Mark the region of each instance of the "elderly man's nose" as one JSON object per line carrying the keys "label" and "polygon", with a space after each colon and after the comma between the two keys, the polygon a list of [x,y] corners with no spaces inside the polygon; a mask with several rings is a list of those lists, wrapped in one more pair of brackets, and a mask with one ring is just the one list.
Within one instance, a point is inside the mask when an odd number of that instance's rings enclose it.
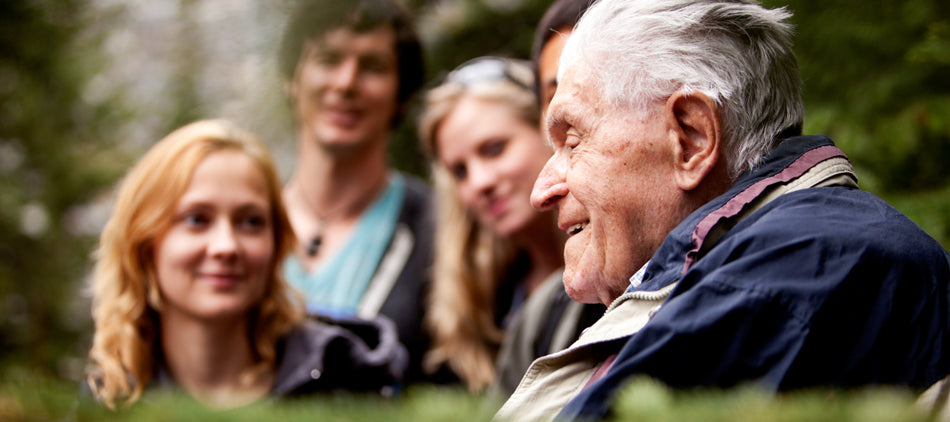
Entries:
{"label": "elderly man's nose", "polygon": [[531,203],[533,207],[539,210],[544,211],[552,208],[556,205],[557,201],[567,195],[568,191],[564,173],[563,164],[557,153],[550,158],[543,168],[538,177],[531,193]]}

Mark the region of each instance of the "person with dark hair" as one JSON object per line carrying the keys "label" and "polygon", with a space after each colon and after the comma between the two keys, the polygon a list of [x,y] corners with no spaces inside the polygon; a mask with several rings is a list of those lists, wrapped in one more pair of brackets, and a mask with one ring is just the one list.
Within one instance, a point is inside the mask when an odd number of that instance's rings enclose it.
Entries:
{"label": "person with dark hair", "polygon": [[380,314],[393,320],[410,354],[409,382],[421,376],[421,360],[429,341],[422,326],[432,255],[430,189],[421,180],[391,169],[387,160],[388,139],[406,111],[408,103],[425,79],[422,49],[409,12],[395,0],[301,0],[289,18],[278,57],[297,130],[298,152],[295,170],[283,190],[291,222],[301,241],[284,267],[288,281],[305,294],[309,312],[338,317],[370,317]]}
{"label": "person with dark hair", "polygon": [[575,27],[560,56],[558,85],[545,119],[553,154],[539,174],[530,198],[536,209],[558,211],[558,227],[566,233],[564,283],[569,296],[580,302],[608,304],[608,311],[566,350],[537,359],[495,418],[502,420],[593,420],[607,417],[620,389],[636,376],[651,377],[674,388],[727,388],[749,383],[771,392],[817,387],[847,388],[871,385],[893,385],[923,390],[950,374],[950,254],[917,225],[886,202],[860,189],[848,157],[824,135],[802,136],[804,109],[798,65],[792,47],[791,13],[784,8],[768,9],[751,0],[605,0],[592,4]]}
{"label": "person with dark hair", "polygon": [[539,22],[535,31],[531,54],[532,67],[535,77],[535,93],[543,117],[557,88],[557,63],[564,45],[574,26],[590,5],[592,0],[558,0],[547,9]]}
{"label": "person with dark hair", "polygon": [[300,1],[293,13],[285,29],[279,55],[279,70],[285,81],[293,81],[304,53],[312,44],[334,30],[347,29],[358,34],[365,34],[383,27],[389,27],[392,32],[393,52],[398,86],[396,96],[397,108],[393,125],[398,124],[403,116],[408,102],[422,86],[425,80],[425,69],[422,46],[410,13],[397,1],[375,0],[362,0],[342,2],[311,0]]}

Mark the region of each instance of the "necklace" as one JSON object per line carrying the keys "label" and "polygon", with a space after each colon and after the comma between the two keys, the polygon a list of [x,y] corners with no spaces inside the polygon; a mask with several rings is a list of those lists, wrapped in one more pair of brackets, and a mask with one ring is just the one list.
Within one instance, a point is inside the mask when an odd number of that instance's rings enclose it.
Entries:
{"label": "necklace", "polygon": [[322,216],[316,212],[316,208],[311,204],[306,196],[301,192],[299,192],[303,201],[311,211],[315,217],[316,223],[316,227],[310,240],[306,245],[306,255],[310,258],[316,257],[320,251],[320,246],[322,245],[324,233],[328,219],[332,214],[336,214],[339,210],[335,210],[326,216]]}
{"label": "necklace", "polygon": [[322,243],[323,232],[324,224],[322,220],[318,220],[318,227],[315,233],[311,239],[307,246],[306,251],[308,257],[315,257],[319,253],[319,249]]}
{"label": "necklace", "polygon": [[342,214],[346,209],[357,209],[362,211],[375,197],[380,188],[371,185],[368,189],[358,197],[357,201],[350,203],[343,201],[328,213],[321,215],[305,193],[301,184],[295,182],[297,193],[302,201],[315,217],[316,223],[316,228],[305,248],[306,255],[310,258],[316,257],[319,253],[324,240],[324,236],[327,223],[338,214]]}

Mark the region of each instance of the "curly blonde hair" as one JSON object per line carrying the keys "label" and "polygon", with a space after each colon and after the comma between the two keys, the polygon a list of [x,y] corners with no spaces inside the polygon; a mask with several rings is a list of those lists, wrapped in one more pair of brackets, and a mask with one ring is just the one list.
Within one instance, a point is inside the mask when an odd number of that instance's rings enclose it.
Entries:
{"label": "curly blonde hair", "polygon": [[480,392],[495,380],[495,359],[505,332],[495,322],[496,295],[520,249],[509,239],[500,237],[488,228],[481,225],[460,201],[454,176],[438,160],[436,133],[439,126],[463,97],[472,97],[497,103],[510,109],[511,113],[532,126],[539,125],[539,110],[532,91],[533,79],[530,67],[521,61],[509,60],[505,76],[462,83],[449,80],[427,93],[424,111],[420,117],[419,133],[423,148],[432,160],[431,169],[436,201],[436,229],[432,292],[425,322],[433,337],[433,345],[425,357],[424,366],[430,372],[445,364],[457,374],[471,391]]}
{"label": "curly blonde hair", "polygon": [[129,405],[138,400],[151,377],[159,344],[159,321],[162,299],[157,283],[153,259],[154,241],[172,225],[173,209],[186,190],[193,172],[203,159],[214,152],[230,150],[243,152],[255,162],[265,177],[271,206],[275,250],[270,270],[271,278],[259,303],[249,311],[249,334],[257,363],[243,374],[242,379],[249,383],[273,368],[276,358],[276,343],[304,317],[302,303],[283,279],[279,267],[284,258],[293,248],[296,241],[280,196],[281,184],[270,154],[255,136],[224,120],[204,120],[189,124],[173,132],[152,147],[125,176],[119,188],[113,213],[101,234],[99,246],[93,256],[96,262],[92,280],[93,302],[92,311],[95,327],[87,380],[97,400],[110,408]]}

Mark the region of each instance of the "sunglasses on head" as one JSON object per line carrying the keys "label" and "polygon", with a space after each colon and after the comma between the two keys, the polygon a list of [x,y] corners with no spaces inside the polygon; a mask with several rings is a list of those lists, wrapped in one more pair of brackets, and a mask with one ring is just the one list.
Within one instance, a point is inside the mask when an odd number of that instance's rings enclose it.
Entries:
{"label": "sunglasses on head", "polygon": [[486,56],[470,60],[462,64],[448,74],[445,80],[446,82],[457,83],[467,87],[478,83],[504,80],[513,83],[526,90],[533,91],[533,84],[523,76],[519,76],[513,68],[520,65],[530,70],[528,62],[521,60],[490,56]]}

